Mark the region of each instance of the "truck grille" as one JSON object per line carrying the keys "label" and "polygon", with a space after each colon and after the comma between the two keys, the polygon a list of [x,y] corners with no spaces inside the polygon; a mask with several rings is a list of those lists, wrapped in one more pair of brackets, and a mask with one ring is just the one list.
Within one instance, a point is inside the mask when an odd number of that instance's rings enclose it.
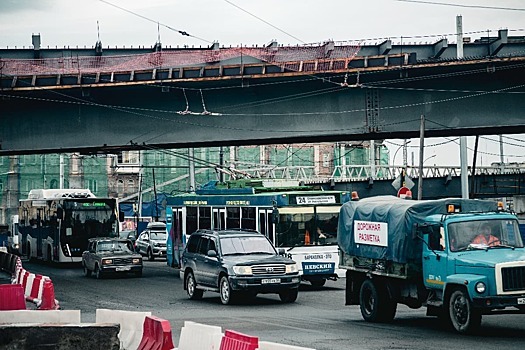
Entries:
{"label": "truck grille", "polygon": [[525,288],[525,266],[519,266],[515,267],[507,267],[501,269],[503,291],[508,292],[524,290]]}
{"label": "truck grille", "polygon": [[284,264],[281,264],[277,265],[260,265],[252,266],[252,271],[253,275],[274,274],[284,274],[286,270],[285,266]]}

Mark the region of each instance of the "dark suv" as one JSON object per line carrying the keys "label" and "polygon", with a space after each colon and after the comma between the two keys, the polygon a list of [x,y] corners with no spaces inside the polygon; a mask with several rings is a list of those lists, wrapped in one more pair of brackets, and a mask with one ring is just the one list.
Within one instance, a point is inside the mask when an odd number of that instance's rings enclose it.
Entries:
{"label": "dark suv", "polygon": [[220,292],[220,299],[223,304],[230,304],[239,296],[254,297],[259,293],[278,293],[282,302],[293,303],[297,297],[300,278],[296,264],[293,260],[280,256],[269,240],[263,235],[255,231],[233,230],[200,230],[191,234],[182,256],[180,274],[184,282],[183,285],[190,299],[201,299],[204,291]]}

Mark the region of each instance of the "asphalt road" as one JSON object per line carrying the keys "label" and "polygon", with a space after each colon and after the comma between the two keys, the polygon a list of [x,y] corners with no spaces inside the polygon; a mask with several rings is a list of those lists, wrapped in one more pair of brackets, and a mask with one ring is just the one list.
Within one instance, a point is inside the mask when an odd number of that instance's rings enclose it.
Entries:
{"label": "asphalt road", "polygon": [[484,316],[482,328],[478,334],[467,336],[459,335],[440,325],[436,318],[426,317],[424,309],[413,310],[399,305],[396,318],[392,324],[374,324],[363,321],[358,306],[344,306],[344,279],[329,281],[321,288],[314,288],[305,283],[301,287],[297,302],[290,304],[282,304],[277,295],[259,295],[256,299],[236,305],[222,305],[217,293],[206,292],[202,301],[188,300],[178,275],[178,270],[167,267],[164,260],[151,262],[146,261],[143,277],[117,277],[100,280],[84,277],[80,266],[49,266],[39,263],[23,262],[24,267],[31,272],[50,276],[54,284],[56,297],[63,309],[80,309],[83,323],[95,322],[95,309],[100,308],[136,311],[150,311],[154,315],[170,321],[175,346],[177,346],[180,330],[185,321],[192,321],[221,327],[256,336],[263,340],[323,350],[348,349],[472,349],[523,349],[525,342],[525,315],[510,315]]}

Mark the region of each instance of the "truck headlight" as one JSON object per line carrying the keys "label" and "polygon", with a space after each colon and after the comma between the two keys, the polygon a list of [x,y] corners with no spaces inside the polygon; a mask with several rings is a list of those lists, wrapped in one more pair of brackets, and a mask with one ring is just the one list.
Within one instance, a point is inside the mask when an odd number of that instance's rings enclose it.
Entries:
{"label": "truck headlight", "polygon": [[104,259],[103,261],[102,259],[102,264],[105,265],[109,265],[113,263],[112,259]]}
{"label": "truck headlight", "polygon": [[477,282],[479,283],[476,283],[475,288],[476,292],[480,294],[484,293],[486,291],[486,287],[485,283],[481,282]]}
{"label": "truck headlight", "polygon": [[286,273],[294,273],[298,272],[298,269],[296,264],[289,264],[287,265],[286,266]]}
{"label": "truck headlight", "polygon": [[233,270],[236,275],[252,275],[252,270],[251,266],[233,266]]}

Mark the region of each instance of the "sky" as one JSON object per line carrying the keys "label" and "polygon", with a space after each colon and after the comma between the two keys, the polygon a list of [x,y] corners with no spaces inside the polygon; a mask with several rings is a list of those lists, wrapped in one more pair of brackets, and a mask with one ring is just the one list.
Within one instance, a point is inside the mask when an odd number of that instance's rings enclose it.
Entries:
{"label": "sky", "polygon": [[[434,42],[446,36],[451,44],[455,42],[456,16],[461,14],[464,35],[475,39],[490,32],[494,36],[499,29],[507,28],[510,36],[525,36],[525,0],[454,0],[432,1],[404,0],[324,0],[146,0],[0,0],[0,48],[31,47],[32,34],[40,34],[42,47],[93,47],[99,38],[104,47],[150,47],[160,40],[163,47],[208,47],[215,41],[224,46],[251,45],[264,45],[275,39],[281,44],[319,43],[330,39],[337,41],[360,41],[365,44],[377,43],[387,38],[397,41],[402,37],[404,42]],[[427,138],[425,142],[425,165],[459,165],[458,138]],[[480,137],[477,165],[487,165],[500,161],[500,144],[498,135]],[[520,135],[503,135],[504,162],[525,162],[525,138]],[[418,138],[408,143],[408,163],[411,164],[413,151],[415,163],[419,163]],[[387,140],[392,157],[404,140]],[[468,162],[472,165],[474,137],[468,137]],[[404,153],[400,149],[391,163],[402,164]]]}

